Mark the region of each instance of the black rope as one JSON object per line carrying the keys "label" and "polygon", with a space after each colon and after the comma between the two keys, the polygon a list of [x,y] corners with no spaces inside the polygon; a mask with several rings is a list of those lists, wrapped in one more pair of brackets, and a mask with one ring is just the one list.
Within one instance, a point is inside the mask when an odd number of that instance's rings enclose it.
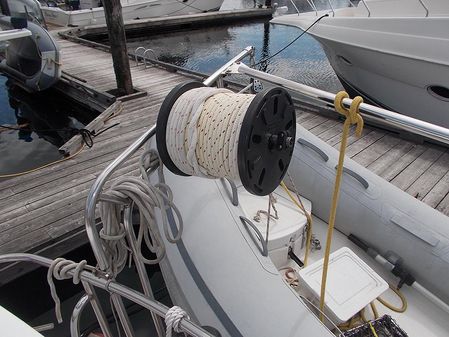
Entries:
{"label": "black rope", "polygon": [[93,138],[94,138],[109,130],[114,127],[118,126],[121,123],[116,123],[103,129],[98,132],[88,130],[83,128],[81,129],[72,128],[54,129],[32,129],[25,127],[18,127],[3,125],[0,124],[0,128],[17,131],[41,132],[50,132],[67,131],[71,131],[73,136],[78,134],[81,136],[84,143],[87,147],[91,148],[94,143]]}
{"label": "black rope", "polygon": [[313,22],[309,27],[302,32],[297,37],[284,47],[274,54],[267,57],[254,64],[254,66],[257,66],[267,61],[276,56],[286,49],[290,46],[300,38],[311,28],[323,18],[329,16],[329,14],[324,14]]}

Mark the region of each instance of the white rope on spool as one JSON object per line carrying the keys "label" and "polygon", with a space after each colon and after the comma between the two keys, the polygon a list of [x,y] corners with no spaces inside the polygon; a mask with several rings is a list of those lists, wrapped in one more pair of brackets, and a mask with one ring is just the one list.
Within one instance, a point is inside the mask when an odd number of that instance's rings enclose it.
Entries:
{"label": "white rope on spool", "polygon": [[168,119],[166,141],[169,154],[175,165],[186,174],[211,178],[225,177],[235,180],[239,178],[237,158],[238,142],[241,126],[246,112],[255,95],[236,94],[227,89],[207,88],[198,88],[187,91],[178,98],[172,109]]}

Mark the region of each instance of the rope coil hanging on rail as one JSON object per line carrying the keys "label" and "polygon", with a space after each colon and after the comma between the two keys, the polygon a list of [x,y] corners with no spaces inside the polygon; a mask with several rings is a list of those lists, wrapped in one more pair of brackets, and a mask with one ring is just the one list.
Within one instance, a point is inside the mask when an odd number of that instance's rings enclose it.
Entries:
{"label": "rope coil hanging on rail", "polygon": [[[123,206],[128,204],[131,209],[138,209],[139,219],[139,225],[137,235],[137,250],[138,258],[146,264],[158,264],[165,255],[165,247],[156,224],[156,209],[160,210],[164,235],[166,240],[171,243],[176,243],[181,237],[183,229],[183,221],[179,210],[173,202],[173,198],[170,188],[164,183],[153,184],[149,183],[149,174],[159,166],[159,161],[156,151],[151,149],[147,149],[141,156],[139,164],[142,177],[123,176],[117,179],[107,192],[102,194],[100,200],[100,217],[104,226],[100,231],[100,237],[103,243],[105,254],[109,261],[109,271],[115,276],[126,266],[130,253],[126,240],[126,232],[122,219]],[[172,210],[177,220],[178,230],[174,236],[169,232],[167,212],[168,208]],[[156,258],[148,258],[143,254],[142,249],[143,243]]]}
{"label": "rope coil hanging on rail", "polygon": [[257,195],[266,195],[272,192],[279,184],[286,172],[292,156],[296,129],[295,113],[291,97],[284,89],[278,88],[269,89],[255,95],[234,93],[230,90],[204,87],[200,82],[190,81],[177,86],[168,95],[162,105],[158,116],[156,136],[158,151],[165,166],[171,171],[179,175],[191,175],[209,178],[227,178],[233,180],[240,180],[248,191]]}

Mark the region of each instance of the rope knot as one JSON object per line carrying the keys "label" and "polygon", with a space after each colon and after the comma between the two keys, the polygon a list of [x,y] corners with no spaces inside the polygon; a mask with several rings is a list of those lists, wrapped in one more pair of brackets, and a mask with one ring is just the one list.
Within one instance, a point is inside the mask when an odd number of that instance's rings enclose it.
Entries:
{"label": "rope knot", "polygon": [[177,306],[172,306],[167,312],[165,316],[165,322],[167,327],[166,331],[166,335],[167,337],[171,337],[172,335],[172,331],[178,333],[182,332],[180,328],[180,323],[183,318],[185,318],[190,319],[188,315],[181,307]]}
{"label": "rope knot", "polygon": [[[73,283],[78,284],[81,280],[81,274],[83,270],[88,270],[92,271],[96,269],[91,266],[87,265],[86,260],[83,260],[78,263],[73,261],[62,258],[56,258],[51,264],[48,270],[47,277],[47,281],[49,285],[50,289],[51,295],[55,303],[55,311],[58,323],[62,322],[61,306],[59,298],[56,292],[56,288],[53,279],[53,277],[58,280],[61,280],[73,278]],[[73,276],[68,273],[73,271]]]}
{"label": "rope knot", "polygon": [[340,91],[336,96],[334,102],[335,110],[339,113],[346,117],[346,121],[350,125],[356,125],[356,130],[355,132],[357,137],[360,137],[363,129],[364,123],[363,119],[360,114],[359,111],[360,104],[363,103],[363,97],[357,96],[352,100],[349,110],[343,104],[344,99],[349,97],[348,93],[344,91]]}

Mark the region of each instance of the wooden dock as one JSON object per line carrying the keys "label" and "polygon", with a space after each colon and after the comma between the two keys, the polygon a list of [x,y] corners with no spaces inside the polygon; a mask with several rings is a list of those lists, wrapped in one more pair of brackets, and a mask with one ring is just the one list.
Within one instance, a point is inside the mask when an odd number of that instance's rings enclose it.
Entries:
{"label": "wooden dock", "polygon": [[[94,138],[94,146],[90,148],[85,147],[75,156],[63,162],[27,175],[0,181],[0,206],[2,210],[0,217],[0,254],[15,252],[31,252],[53,257],[61,255],[87,242],[84,227],[84,210],[87,193],[97,175],[120,153],[154,123],[161,103],[168,92],[177,84],[188,79],[185,75],[167,71],[157,67],[145,67],[141,65],[132,67],[133,85],[147,92],[147,96],[122,102],[119,114],[115,115],[106,122],[104,126],[120,123],[119,125]],[[360,139],[350,138],[347,154],[356,161],[402,189],[443,213],[449,216],[449,150],[433,144],[418,144],[398,138],[394,133],[367,126]],[[99,91],[107,91],[114,88],[115,82],[111,57],[109,53],[64,40],[59,40],[63,53],[64,72],[81,79]],[[341,121],[310,112],[298,111],[298,121],[313,133],[333,146],[338,147],[342,128]],[[10,281],[28,270],[29,266],[19,264],[0,268],[0,285]],[[137,155],[128,161],[113,177],[125,174],[137,174]]]}

